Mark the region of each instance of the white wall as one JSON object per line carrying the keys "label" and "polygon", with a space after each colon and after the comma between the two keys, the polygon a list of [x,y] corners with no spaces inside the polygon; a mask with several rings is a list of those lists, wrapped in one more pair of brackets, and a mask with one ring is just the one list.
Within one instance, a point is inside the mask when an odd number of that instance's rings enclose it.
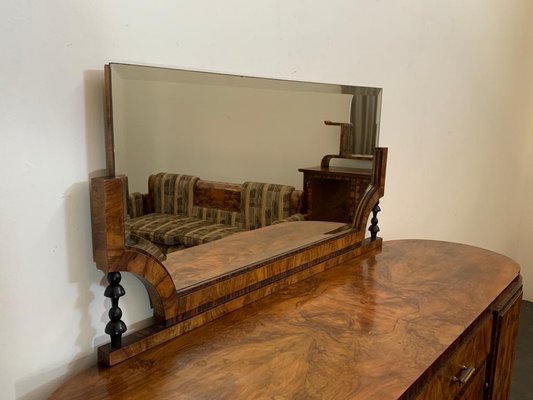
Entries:
{"label": "white wall", "polygon": [[[501,1],[491,0],[453,1],[401,0],[396,2],[349,0],[330,2],[229,0],[222,2],[174,1],[148,2],[129,0],[78,2],[55,0],[45,1],[1,1],[0,55],[0,167],[4,177],[0,191],[0,233],[2,240],[0,279],[0,391],[3,399],[43,399],[69,375],[95,361],[95,346],[106,340],[103,333],[108,304],[103,297],[102,275],[92,263],[88,189],[88,177],[104,167],[101,69],[109,60],[138,62],[312,81],[333,81],[384,88],[380,144],[391,148],[381,227],[384,238],[421,237],[473,243],[521,259],[527,298],[533,299],[533,253],[521,250],[531,244],[530,228],[533,212],[528,205],[533,199],[531,157],[526,159],[533,129],[532,1],[528,0]],[[139,322],[149,315],[141,285],[126,275],[124,282],[129,296],[123,301],[126,323]]]}

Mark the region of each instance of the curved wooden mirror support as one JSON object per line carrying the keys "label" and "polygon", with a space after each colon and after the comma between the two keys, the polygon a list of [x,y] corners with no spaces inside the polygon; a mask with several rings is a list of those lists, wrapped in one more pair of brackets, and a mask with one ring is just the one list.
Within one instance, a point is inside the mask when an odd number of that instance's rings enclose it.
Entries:
{"label": "curved wooden mirror support", "polygon": [[[379,121],[371,124],[370,140],[350,139],[352,143],[373,142],[373,154],[359,157],[370,161],[372,165],[309,167],[283,166],[277,173],[286,169],[297,176],[303,171],[303,184],[300,189],[264,172],[265,167],[257,169],[258,177],[245,175],[255,168],[247,168],[251,161],[260,158],[260,154],[251,157],[246,143],[241,143],[246,150],[243,161],[238,160],[240,145],[227,145],[228,138],[235,134],[236,124],[224,129],[222,120],[237,121],[250,127],[247,117],[234,115],[228,106],[246,108],[245,114],[254,114],[255,128],[244,132],[248,137],[262,131],[262,138],[251,138],[260,146],[282,146],[279,138],[266,137],[260,126],[263,120],[272,131],[271,118],[277,119],[278,130],[293,118],[297,123],[287,129],[289,133],[301,129],[305,134],[309,131],[301,117],[325,119],[314,111],[297,109],[294,100],[313,98],[316,104],[328,104],[328,113],[338,112],[334,108],[342,108],[333,118],[354,119],[354,87],[250,78],[134,66],[116,65],[117,78],[113,80],[113,64],[105,67],[107,177],[92,178],[91,189],[94,258],[98,268],[108,275],[109,285],[104,293],[112,302],[106,331],[111,337],[111,343],[99,348],[99,363],[113,365],[300,280],[381,246],[377,217],[379,200],[384,195],[387,149],[376,147]],[[154,325],[122,337],[127,328],[121,320],[119,300],[125,293],[120,281],[122,271],[133,273],[147,288],[154,314]],[[207,115],[216,114],[211,124],[217,132],[206,132],[210,142],[220,136],[226,143],[216,143],[216,150],[229,149],[229,154],[216,155],[204,142],[206,158],[221,157],[210,169],[203,166],[176,163],[176,158],[186,158],[194,146],[185,141],[176,147],[176,137],[195,130],[197,121],[189,120],[187,127],[175,126],[176,120],[185,120],[185,116],[174,117],[184,106],[187,115],[202,120],[201,130],[205,132]],[[186,77],[179,92],[186,93],[187,99],[177,99],[174,93],[177,72]],[[146,86],[148,80],[151,87],[141,95],[125,85],[131,81]],[[149,96],[158,90],[174,101],[170,107]],[[142,131],[148,126],[155,127],[146,135],[131,134],[139,124],[142,118]],[[282,99],[288,100],[293,113],[280,116]],[[148,194],[135,193],[147,175],[152,175],[148,180]],[[208,106],[201,110],[189,108],[193,97]],[[381,89],[363,88],[365,93],[378,93],[381,100]],[[220,164],[234,171],[225,175],[220,172]],[[198,170],[211,181],[192,176]],[[150,79],[139,79],[138,71],[149,74]],[[171,143],[160,143],[163,136],[170,137]],[[344,97],[332,101],[332,93]],[[333,153],[327,145],[322,154]],[[170,117],[162,112],[166,106],[170,111]],[[159,133],[155,126],[161,127],[168,132]],[[164,154],[164,149],[172,149],[172,155]],[[195,227],[185,233],[183,226]],[[132,142],[136,142],[141,148],[133,149]],[[204,140],[193,132],[196,141]],[[269,115],[275,105],[277,114]],[[228,182],[247,181],[241,184],[223,183]],[[315,95],[317,91],[329,99]],[[149,153],[157,147],[157,155]]]}

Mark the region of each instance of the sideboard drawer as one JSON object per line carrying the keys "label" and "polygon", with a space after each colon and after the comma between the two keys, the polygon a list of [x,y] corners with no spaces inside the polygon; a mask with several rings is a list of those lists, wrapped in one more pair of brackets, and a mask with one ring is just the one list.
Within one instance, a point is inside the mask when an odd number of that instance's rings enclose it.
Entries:
{"label": "sideboard drawer", "polygon": [[[470,384],[479,380],[484,381],[484,373],[485,365],[490,349],[492,325],[492,317],[487,317],[480,325],[477,329],[466,338],[464,343],[457,349],[437,372],[434,377],[422,390],[416,398],[416,400],[437,400],[454,399],[463,391],[471,392]],[[480,399],[482,396],[483,382],[481,385],[475,385],[481,387]],[[476,394],[472,393],[473,398],[478,398]]]}

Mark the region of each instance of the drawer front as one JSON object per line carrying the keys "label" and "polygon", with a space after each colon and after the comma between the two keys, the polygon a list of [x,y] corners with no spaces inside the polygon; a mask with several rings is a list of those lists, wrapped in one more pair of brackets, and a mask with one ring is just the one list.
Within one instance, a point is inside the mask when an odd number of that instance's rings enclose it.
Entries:
{"label": "drawer front", "polygon": [[419,395],[414,398],[418,400],[454,399],[463,392],[470,391],[470,385],[478,379],[482,380],[480,394],[475,396],[471,395],[473,399],[482,398],[483,391],[484,375],[483,371],[490,349],[492,325],[492,317],[487,317],[480,325],[459,347],[436,373]]}

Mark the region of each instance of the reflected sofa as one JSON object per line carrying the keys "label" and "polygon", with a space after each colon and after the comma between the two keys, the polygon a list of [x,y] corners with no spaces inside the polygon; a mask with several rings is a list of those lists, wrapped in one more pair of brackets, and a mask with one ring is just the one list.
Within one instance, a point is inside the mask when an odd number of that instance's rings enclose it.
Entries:
{"label": "reflected sofa", "polygon": [[149,177],[147,194],[136,193],[128,194],[126,225],[127,244],[143,249],[162,261],[168,253],[185,248],[210,242],[239,232],[256,229],[280,222],[302,221],[306,218],[300,213],[302,193],[291,186],[268,183],[250,182],[235,184],[206,181],[194,176],[169,173],[159,173]]}

